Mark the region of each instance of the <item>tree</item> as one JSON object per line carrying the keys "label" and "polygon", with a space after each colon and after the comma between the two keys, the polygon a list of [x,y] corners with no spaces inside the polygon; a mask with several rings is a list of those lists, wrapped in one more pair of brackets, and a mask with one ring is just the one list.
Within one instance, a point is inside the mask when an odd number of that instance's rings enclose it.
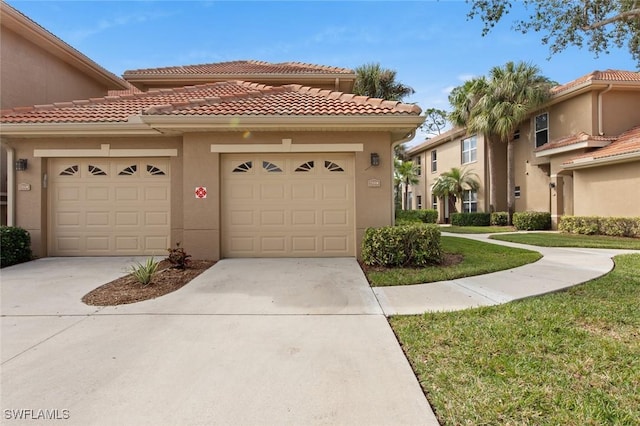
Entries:
{"label": "tree", "polygon": [[444,172],[438,177],[432,186],[432,194],[441,199],[448,197],[449,199],[450,212],[456,212],[456,199],[462,199],[465,191],[477,191],[480,187],[478,176],[475,172],[469,170],[453,167],[450,171]]}
{"label": "tree", "polygon": [[394,101],[402,101],[403,98],[414,93],[413,88],[404,85],[396,81],[396,71],[382,68],[379,63],[373,63],[360,66],[355,69],[356,77],[353,90],[353,94]]}
{"label": "tree", "polygon": [[423,131],[432,136],[440,135],[446,127],[447,123],[447,117],[448,113],[443,110],[435,108],[430,108],[425,111],[426,120],[421,127]]}
{"label": "tree", "polygon": [[[601,53],[608,53],[609,48],[613,46],[621,48],[626,44],[632,56],[640,67],[640,0],[577,0],[569,1],[547,0],[520,0],[527,10],[531,10],[527,19],[516,20],[512,29],[525,33],[530,31],[543,32],[542,42],[550,46],[551,55],[560,52],[572,45],[581,48],[585,45],[597,56]],[[485,23],[481,35],[486,35],[510,10],[514,1],[510,0],[468,0],[472,4],[468,16],[471,20],[477,16]]]}
{"label": "tree", "polygon": [[404,187],[404,192],[402,204],[402,208],[405,210],[409,210],[408,201],[408,190],[410,185],[415,185],[419,182],[416,164],[412,161],[403,161],[395,158],[394,163],[394,182],[399,191]]}

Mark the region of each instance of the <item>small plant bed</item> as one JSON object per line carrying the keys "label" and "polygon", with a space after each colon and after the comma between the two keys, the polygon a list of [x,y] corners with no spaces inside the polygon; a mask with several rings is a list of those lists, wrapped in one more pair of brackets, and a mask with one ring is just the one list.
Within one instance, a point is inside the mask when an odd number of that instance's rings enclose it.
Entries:
{"label": "small plant bed", "polygon": [[453,233],[466,234],[484,234],[495,233],[514,232],[518,231],[514,227],[510,226],[451,226],[445,227],[441,227],[441,232]]}
{"label": "small plant bed", "polygon": [[518,243],[547,247],[568,247],[589,248],[612,249],[627,249],[640,250],[640,238],[633,238],[617,237],[597,235],[587,235],[563,233],[545,232],[527,233],[503,235],[493,235],[489,238],[493,239]]}
{"label": "small plant bed", "polygon": [[605,276],[565,291],[497,306],[443,313],[429,313],[418,316],[397,316],[390,318],[390,323],[400,342],[441,425],[471,424],[476,425],[640,425],[640,314],[637,302],[640,298],[640,253],[615,257],[615,269]]}
{"label": "small plant bed", "polygon": [[502,246],[463,238],[442,235],[441,240],[444,260],[442,264],[417,268],[387,268],[362,266],[366,276],[372,286],[388,286],[417,284],[441,281],[489,273],[513,268],[537,261],[543,256],[533,251]]}
{"label": "small plant bed", "polygon": [[217,262],[206,260],[191,260],[188,267],[184,269],[174,268],[168,260],[164,260],[159,263],[157,270],[153,275],[151,281],[145,285],[140,283],[133,274],[129,274],[96,288],[83,297],[82,301],[88,305],[99,306],[112,306],[133,303],[156,298],[165,295],[181,288],[203,272],[215,264]]}

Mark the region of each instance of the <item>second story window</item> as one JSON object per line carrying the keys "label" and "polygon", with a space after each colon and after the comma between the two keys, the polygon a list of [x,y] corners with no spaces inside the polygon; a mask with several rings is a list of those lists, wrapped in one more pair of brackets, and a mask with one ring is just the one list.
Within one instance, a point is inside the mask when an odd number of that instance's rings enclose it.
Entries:
{"label": "second story window", "polygon": [[545,144],[549,141],[549,120],[548,113],[543,113],[535,117],[535,143],[536,148],[541,146]]}
{"label": "second story window", "polygon": [[417,176],[421,176],[422,172],[421,161],[421,157],[419,156],[414,158],[415,170]]}
{"label": "second story window", "polygon": [[468,138],[462,140],[462,157],[461,161],[463,165],[464,164],[471,163],[477,161],[477,143],[475,135]]}
{"label": "second story window", "polygon": [[437,154],[436,150],[432,150],[434,151],[431,151],[431,172],[433,173],[437,172]]}

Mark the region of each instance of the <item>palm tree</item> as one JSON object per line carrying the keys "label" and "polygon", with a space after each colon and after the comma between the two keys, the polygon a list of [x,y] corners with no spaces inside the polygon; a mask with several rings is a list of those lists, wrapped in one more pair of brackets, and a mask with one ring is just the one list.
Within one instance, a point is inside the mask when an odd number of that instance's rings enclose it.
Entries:
{"label": "palm tree", "polygon": [[455,206],[458,199],[462,199],[465,191],[477,191],[480,187],[478,176],[474,171],[453,167],[450,171],[444,172],[438,177],[432,186],[432,194],[442,199],[448,197],[449,201],[450,212],[456,212]]}
{"label": "palm tree", "polygon": [[415,185],[419,182],[416,164],[412,161],[403,161],[396,158],[394,161],[394,182],[399,192],[404,186],[404,194],[402,203],[402,207],[405,211],[409,209],[408,202],[408,190],[410,185]]}
{"label": "palm tree", "polygon": [[382,68],[379,63],[373,63],[360,66],[355,69],[356,77],[353,90],[354,94],[394,101],[402,101],[403,98],[414,93],[414,89],[395,81],[396,75],[396,71]]}
{"label": "palm tree", "polygon": [[[469,133],[481,133],[490,139],[494,139],[507,144],[507,205],[510,221],[515,207],[515,171],[513,140],[513,135],[522,121],[546,102],[551,95],[550,90],[554,83],[540,74],[540,69],[534,65],[522,62],[516,64],[509,62],[502,67],[493,67],[490,71],[485,85],[472,85],[470,93],[467,97],[471,99],[467,105],[462,103],[463,109],[454,104],[456,115],[451,116],[458,119],[457,123],[464,123]],[[491,142],[487,142],[489,151],[490,189],[490,203],[493,208],[496,204],[493,176],[495,164],[491,150]]]}

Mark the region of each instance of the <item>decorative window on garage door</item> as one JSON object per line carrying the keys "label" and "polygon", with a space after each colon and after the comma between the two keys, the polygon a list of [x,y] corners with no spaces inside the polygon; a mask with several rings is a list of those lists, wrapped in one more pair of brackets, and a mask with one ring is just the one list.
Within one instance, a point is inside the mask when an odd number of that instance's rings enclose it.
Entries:
{"label": "decorative window on garage door", "polygon": [[137,164],[133,164],[121,170],[118,174],[120,176],[129,176],[134,175],[137,171]]}
{"label": "decorative window on garage door", "polygon": [[263,166],[263,170],[264,169],[268,172],[282,172],[282,169],[278,166],[275,164],[268,161],[264,161],[262,162]]}
{"label": "decorative window on garage door", "polygon": [[147,172],[151,175],[156,176],[163,176],[167,174],[157,166],[148,164],[146,168],[147,168]]}
{"label": "decorative window on garage door", "polygon": [[298,166],[295,170],[295,172],[307,172],[311,171],[314,167],[314,161],[312,160],[310,161],[308,161]]}
{"label": "decorative window on garage door", "polygon": [[66,168],[61,172],[60,171],[60,176],[72,176],[77,174],[79,170],[79,166],[76,164],[77,165],[70,166]]}
{"label": "decorative window on garage door", "polygon": [[247,161],[243,163],[234,168],[232,172],[235,173],[245,173],[252,169],[252,161]]}
{"label": "decorative window on garage door", "polygon": [[325,168],[331,172],[344,172],[344,169],[339,165],[331,161],[325,161]]}

